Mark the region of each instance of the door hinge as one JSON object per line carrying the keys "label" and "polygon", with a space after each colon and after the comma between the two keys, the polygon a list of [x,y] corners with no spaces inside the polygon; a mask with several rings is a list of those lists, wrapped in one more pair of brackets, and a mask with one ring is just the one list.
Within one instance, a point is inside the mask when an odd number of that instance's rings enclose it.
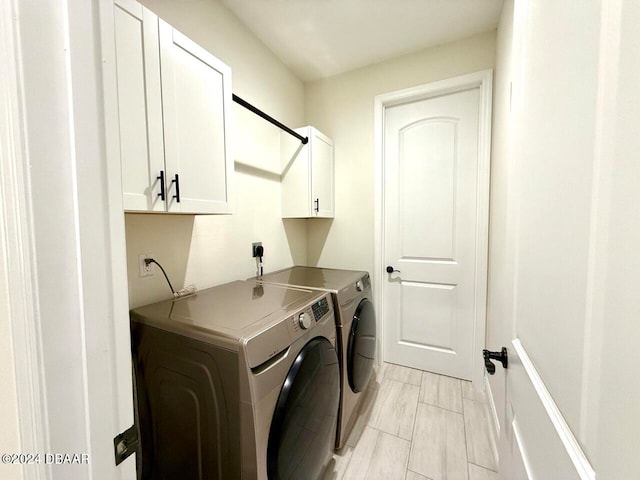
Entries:
{"label": "door hinge", "polygon": [[138,431],[136,425],[134,425],[129,428],[115,437],[114,442],[115,464],[118,465],[136,451],[139,443]]}

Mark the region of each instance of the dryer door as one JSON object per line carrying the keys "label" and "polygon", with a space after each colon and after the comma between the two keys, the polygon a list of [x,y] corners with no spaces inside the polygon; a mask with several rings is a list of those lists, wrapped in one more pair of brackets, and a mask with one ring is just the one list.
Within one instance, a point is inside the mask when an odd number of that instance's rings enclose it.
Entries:
{"label": "dryer door", "polygon": [[376,341],[376,318],[372,302],[366,298],[361,300],[355,312],[351,327],[347,351],[347,369],[349,385],[354,392],[360,392],[367,387],[373,368],[375,355]]}
{"label": "dryer door", "polygon": [[291,366],[277,401],[269,436],[267,454],[267,464],[268,478],[272,480],[311,478],[320,478],[332,455],[335,439],[340,392],[338,359],[335,349],[329,340],[323,337],[316,337],[308,342],[302,349]]}

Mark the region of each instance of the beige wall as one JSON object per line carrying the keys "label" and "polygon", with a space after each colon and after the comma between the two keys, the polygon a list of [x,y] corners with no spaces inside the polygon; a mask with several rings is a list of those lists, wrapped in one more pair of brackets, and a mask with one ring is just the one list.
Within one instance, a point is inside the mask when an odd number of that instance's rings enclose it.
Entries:
{"label": "beige wall", "polygon": [[[201,289],[229,281],[255,275],[255,262],[251,255],[251,242],[262,241],[265,248],[265,269],[270,270],[306,263],[306,220],[282,220],[280,216],[280,130],[234,103],[233,116],[236,206],[234,214],[228,216],[126,215],[127,250],[130,305],[137,306],[168,297],[169,290],[159,269],[153,277],[138,278],[137,256],[142,253],[151,253],[163,265],[176,289],[193,282]],[[233,92],[288,125],[302,126],[304,118],[304,85],[220,3],[204,0],[177,2],[169,0],[145,0],[145,4],[158,15],[232,67]]]}
{"label": "beige wall", "polygon": [[[11,453],[20,453],[20,439],[18,427],[18,420],[17,397],[14,358],[11,327],[11,317],[8,302],[8,282],[4,275],[0,275],[0,383],[2,387],[0,391],[0,454]],[[19,465],[8,465],[0,464],[0,478],[8,480],[17,480],[22,478],[22,471]],[[4,255],[4,250],[0,250],[0,272],[7,272]],[[2,229],[2,221],[0,217],[0,232]]]}
{"label": "beige wall", "polygon": [[265,247],[265,270],[272,270],[296,264],[373,270],[373,99],[375,95],[453,76],[493,67],[495,54],[495,32],[489,32],[461,41],[432,48],[309,84],[303,85],[248,31],[219,3],[198,0],[178,3],[167,0],[143,2],[153,11],[231,66],[234,92],[289,125],[312,124],[334,139],[336,147],[336,218],[332,220],[282,220],[280,216],[279,149],[279,130],[234,104],[236,212],[230,216],[126,215],[130,305],[135,306],[166,298],[169,291],[161,272],[152,277],[138,278],[136,257],[142,253],[151,253],[162,263],[176,288],[194,282],[200,289],[235,279],[253,276],[256,262],[250,257],[250,242],[262,241]]}
{"label": "beige wall", "polygon": [[495,61],[495,32],[488,32],[467,39],[435,47],[329,78],[306,84],[306,122],[315,126],[335,141],[336,216],[334,220],[308,220],[308,264],[331,267],[373,270],[374,256],[374,96],[381,94],[459,75],[494,67]]}

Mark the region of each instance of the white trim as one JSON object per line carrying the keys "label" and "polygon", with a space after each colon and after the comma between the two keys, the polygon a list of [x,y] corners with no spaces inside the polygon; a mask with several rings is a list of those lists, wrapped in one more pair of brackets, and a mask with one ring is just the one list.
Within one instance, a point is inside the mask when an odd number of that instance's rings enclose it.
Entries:
{"label": "white trim", "polygon": [[527,454],[524,448],[524,444],[520,430],[519,425],[515,416],[514,417],[512,423],[512,429],[521,461],[528,479],[534,479],[532,466]]}
{"label": "white trim", "polygon": [[[500,435],[501,427],[491,387],[488,377],[486,374],[484,378],[485,388],[485,393],[487,397],[487,404],[490,412],[490,416],[492,420],[492,424],[494,431],[496,443]],[[498,457],[497,450],[496,451],[496,457]]]}
{"label": "white trim", "polygon": [[[6,140],[0,146],[0,199],[1,209],[0,241],[6,256],[6,270],[4,274],[10,287],[7,292],[12,334],[18,406],[18,422],[22,452],[49,452],[46,403],[43,398],[44,386],[44,373],[42,365],[42,349],[37,302],[38,292],[35,279],[35,272],[30,185],[23,120],[23,99],[20,88],[22,84],[21,57],[17,28],[14,18],[17,11],[16,0],[0,3],[0,63],[1,67],[0,94],[3,116],[0,126],[0,136]],[[48,478],[46,466],[41,464],[22,468],[22,477],[27,480]]]}
{"label": "white trim", "polygon": [[[131,458],[116,468],[113,458],[113,437],[133,422],[124,229],[119,168],[106,160],[105,150],[118,153],[117,136],[104,139],[105,125],[114,117],[113,28],[98,32],[98,19],[111,23],[112,1],[46,3],[38,7],[13,0],[0,4],[0,97],[2,117],[0,135],[8,140],[0,145],[1,245],[7,253],[7,275],[12,287],[9,291],[22,453],[51,453],[72,451],[90,454],[90,464],[75,467],[73,478],[135,478],[135,458]],[[52,465],[26,467],[22,473],[25,479],[53,478]],[[51,19],[41,37],[37,37],[41,18]],[[38,193],[44,184],[51,187],[46,196]],[[30,55],[35,49],[42,54],[42,44],[49,55]],[[38,95],[41,88],[52,88],[49,95]],[[114,321],[121,327],[114,335]],[[37,75],[46,70],[49,76]]]}
{"label": "white trim", "polygon": [[[111,248],[111,281],[114,322],[110,332],[110,342],[114,350],[114,372],[117,392],[127,392],[127,395],[117,394],[117,412],[118,432],[123,431],[130,427],[133,421],[132,414],[132,386],[131,342],[128,325],[129,309],[126,256],[125,225],[122,185],[122,172],[120,158],[120,138],[116,68],[115,33],[113,3],[104,0],[100,5],[100,24],[101,50],[104,67],[102,71],[105,138],[106,171],[110,244]],[[141,5],[134,1],[133,5]]]}
{"label": "white trim", "polygon": [[374,217],[374,267],[372,275],[374,307],[377,312],[377,332],[378,340],[376,356],[378,365],[382,365],[383,359],[382,355],[384,342],[384,334],[382,326],[382,319],[385,305],[384,304],[382,282],[384,278],[384,260],[385,256],[384,245],[384,230],[385,226],[383,213],[384,191],[383,161],[384,141],[384,110],[385,106],[380,96],[375,96],[374,101]]}
{"label": "white trim", "polygon": [[486,397],[485,407],[488,411],[489,419],[493,432],[491,440],[491,445],[495,460],[496,460],[496,466],[500,464],[499,460],[500,454],[498,444],[500,437],[500,424],[489,380],[488,375],[484,375],[485,393]]}
{"label": "white trim", "polygon": [[520,340],[516,338],[512,342],[514,348],[528,376],[530,381],[563,445],[567,453],[579,476],[583,480],[595,480],[596,476],[595,472],[578,442],[563,416],[522,344]]}
{"label": "white trim", "polygon": [[480,354],[485,344],[487,287],[488,243],[490,157],[491,149],[491,129],[493,73],[491,69],[485,70],[406,89],[379,95],[374,98],[374,163],[375,178],[374,221],[374,270],[372,274],[374,286],[375,307],[378,313],[378,358],[382,359],[382,347],[384,343],[383,328],[384,301],[381,281],[384,277],[385,258],[384,239],[384,114],[387,107],[399,104],[466,90],[472,88],[480,88],[479,109],[478,168],[478,185],[477,201],[475,293],[474,350],[478,353],[477,360],[473,363],[472,378],[475,387],[480,390],[483,384],[484,364]]}

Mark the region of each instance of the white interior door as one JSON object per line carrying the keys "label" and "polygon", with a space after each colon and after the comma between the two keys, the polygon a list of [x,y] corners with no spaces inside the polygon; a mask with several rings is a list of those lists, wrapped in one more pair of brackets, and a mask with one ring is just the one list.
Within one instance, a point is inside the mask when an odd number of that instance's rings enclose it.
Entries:
{"label": "white interior door", "polygon": [[[509,118],[509,195],[510,212],[506,221],[514,247],[507,266],[496,264],[495,276],[508,272],[501,288],[490,292],[494,304],[503,296],[513,297],[511,308],[490,310],[490,324],[508,325],[509,367],[506,371],[506,392],[491,381],[491,395],[503,396],[505,408],[500,433],[500,474],[505,479],[613,480],[638,478],[640,463],[635,446],[640,422],[637,406],[640,401],[640,387],[633,379],[637,376],[639,331],[638,321],[639,215],[640,194],[636,185],[639,175],[637,126],[640,112],[638,53],[640,6],[635,0],[615,2],[546,2],[533,0],[514,3],[512,111]],[[581,22],[574,22],[576,9],[581,8]]]}
{"label": "white interior door", "polygon": [[487,215],[482,210],[488,191],[488,165],[481,169],[479,161],[480,87],[476,85],[389,106],[384,111],[384,259],[395,270],[383,279],[384,325],[384,360],[464,379],[472,379],[474,361],[481,362],[480,352],[475,347],[475,336],[479,321],[484,325],[484,304],[482,298],[478,304],[478,293],[486,288],[486,247],[486,230]]}

